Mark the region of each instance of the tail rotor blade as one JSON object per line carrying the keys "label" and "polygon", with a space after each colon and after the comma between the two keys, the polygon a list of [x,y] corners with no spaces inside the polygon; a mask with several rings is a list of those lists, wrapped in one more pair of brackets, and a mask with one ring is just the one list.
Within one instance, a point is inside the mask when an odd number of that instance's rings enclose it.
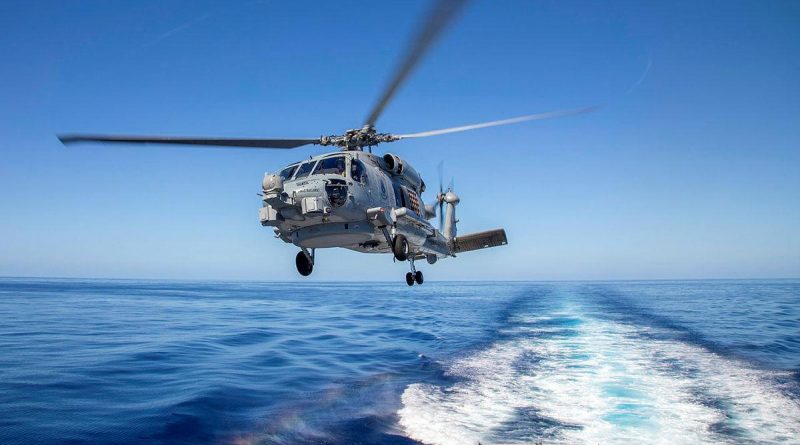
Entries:
{"label": "tail rotor blade", "polygon": [[444,162],[443,160],[438,163],[437,168],[438,179],[439,187],[439,193],[443,193],[443,168]]}
{"label": "tail rotor blade", "polygon": [[437,170],[439,187],[439,191],[437,197],[438,208],[439,226],[440,230],[443,230],[444,216],[443,210],[444,200],[443,175],[443,170],[444,162],[442,159],[437,165]]}
{"label": "tail rotor blade", "polygon": [[442,195],[440,195],[438,201],[438,207],[439,225],[440,231],[443,230],[444,219],[443,208],[444,200]]}

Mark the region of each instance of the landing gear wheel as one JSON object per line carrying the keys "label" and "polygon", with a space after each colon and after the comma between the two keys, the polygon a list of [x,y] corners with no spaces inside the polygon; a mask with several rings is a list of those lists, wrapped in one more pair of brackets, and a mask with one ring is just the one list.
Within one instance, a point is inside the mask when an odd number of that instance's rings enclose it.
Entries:
{"label": "landing gear wheel", "polygon": [[313,270],[313,264],[306,254],[302,251],[297,253],[296,259],[296,263],[297,271],[303,276],[307,276],[311,274]]}
{"label": "landing gear wheel", "polygon": [[395,236],[393,243],[393,251],[395,258],[399,261],[403,261],[407,260],[409,252],[409,245],[405,236],[401,234]]}
{"label": "landing gear wheel", "polygon": [[410,272],[409,271],[406,275],[406,281],[408,285],[409,286],[413,286],[415,279],[414,274],[413,274]]}
{"label": "landing gear wheel", "polygon": [[423,284],[424,280],[424,279],[423,275],[421,271],[416,271],[415,275],[414,273],[414,278],[415,282],[419,285]]}

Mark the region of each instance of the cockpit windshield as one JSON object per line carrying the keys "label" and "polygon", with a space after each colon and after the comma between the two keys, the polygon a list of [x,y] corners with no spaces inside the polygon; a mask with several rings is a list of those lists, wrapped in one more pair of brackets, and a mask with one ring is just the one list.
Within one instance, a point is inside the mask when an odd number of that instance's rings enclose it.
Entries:
{"label": "cockpit windshield", "polygon": [[291,178],[295,171],[297,170],[298,164],[297,164],[286,167],[278,174],[280,178],[285,181]]}
{"label": "cockpit windshield", "polygon": [[321,174],[335,174],[343,176],[345,175],[345,166],[346,162],[344,156],[331,156],[323,159],[319,161],[316,167],[313,172],[314,175]]}
{"label": "cockpit windshield", "polygon": [[308,176],[312,170],[315,164],[314,160],[310,162],[306,162],[300,165],[298,169],[296,174],[295,179],[298,179],[303,178]]}

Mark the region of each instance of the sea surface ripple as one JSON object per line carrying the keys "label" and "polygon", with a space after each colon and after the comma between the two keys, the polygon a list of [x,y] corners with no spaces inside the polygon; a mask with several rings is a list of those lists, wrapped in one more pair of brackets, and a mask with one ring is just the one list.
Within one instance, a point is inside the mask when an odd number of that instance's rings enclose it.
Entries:
{"label": "sea surface ripple", "polygon": [[402,283],[273,283],[0,278],[0,444],[357,444],[688,443],[800,443],[800,280],[502,283],[427,283],[409,288]]}

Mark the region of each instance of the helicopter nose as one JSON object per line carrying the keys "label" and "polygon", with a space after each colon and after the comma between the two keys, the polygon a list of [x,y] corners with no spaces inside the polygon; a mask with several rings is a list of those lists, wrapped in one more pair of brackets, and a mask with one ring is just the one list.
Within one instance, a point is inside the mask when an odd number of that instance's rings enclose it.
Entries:
{"label": "helicopter nose", "polygon": [[283,180],[278,174],[272,174],[266,173],[262,181],[262,188],[264,192],[281,192],[283,189]]}

